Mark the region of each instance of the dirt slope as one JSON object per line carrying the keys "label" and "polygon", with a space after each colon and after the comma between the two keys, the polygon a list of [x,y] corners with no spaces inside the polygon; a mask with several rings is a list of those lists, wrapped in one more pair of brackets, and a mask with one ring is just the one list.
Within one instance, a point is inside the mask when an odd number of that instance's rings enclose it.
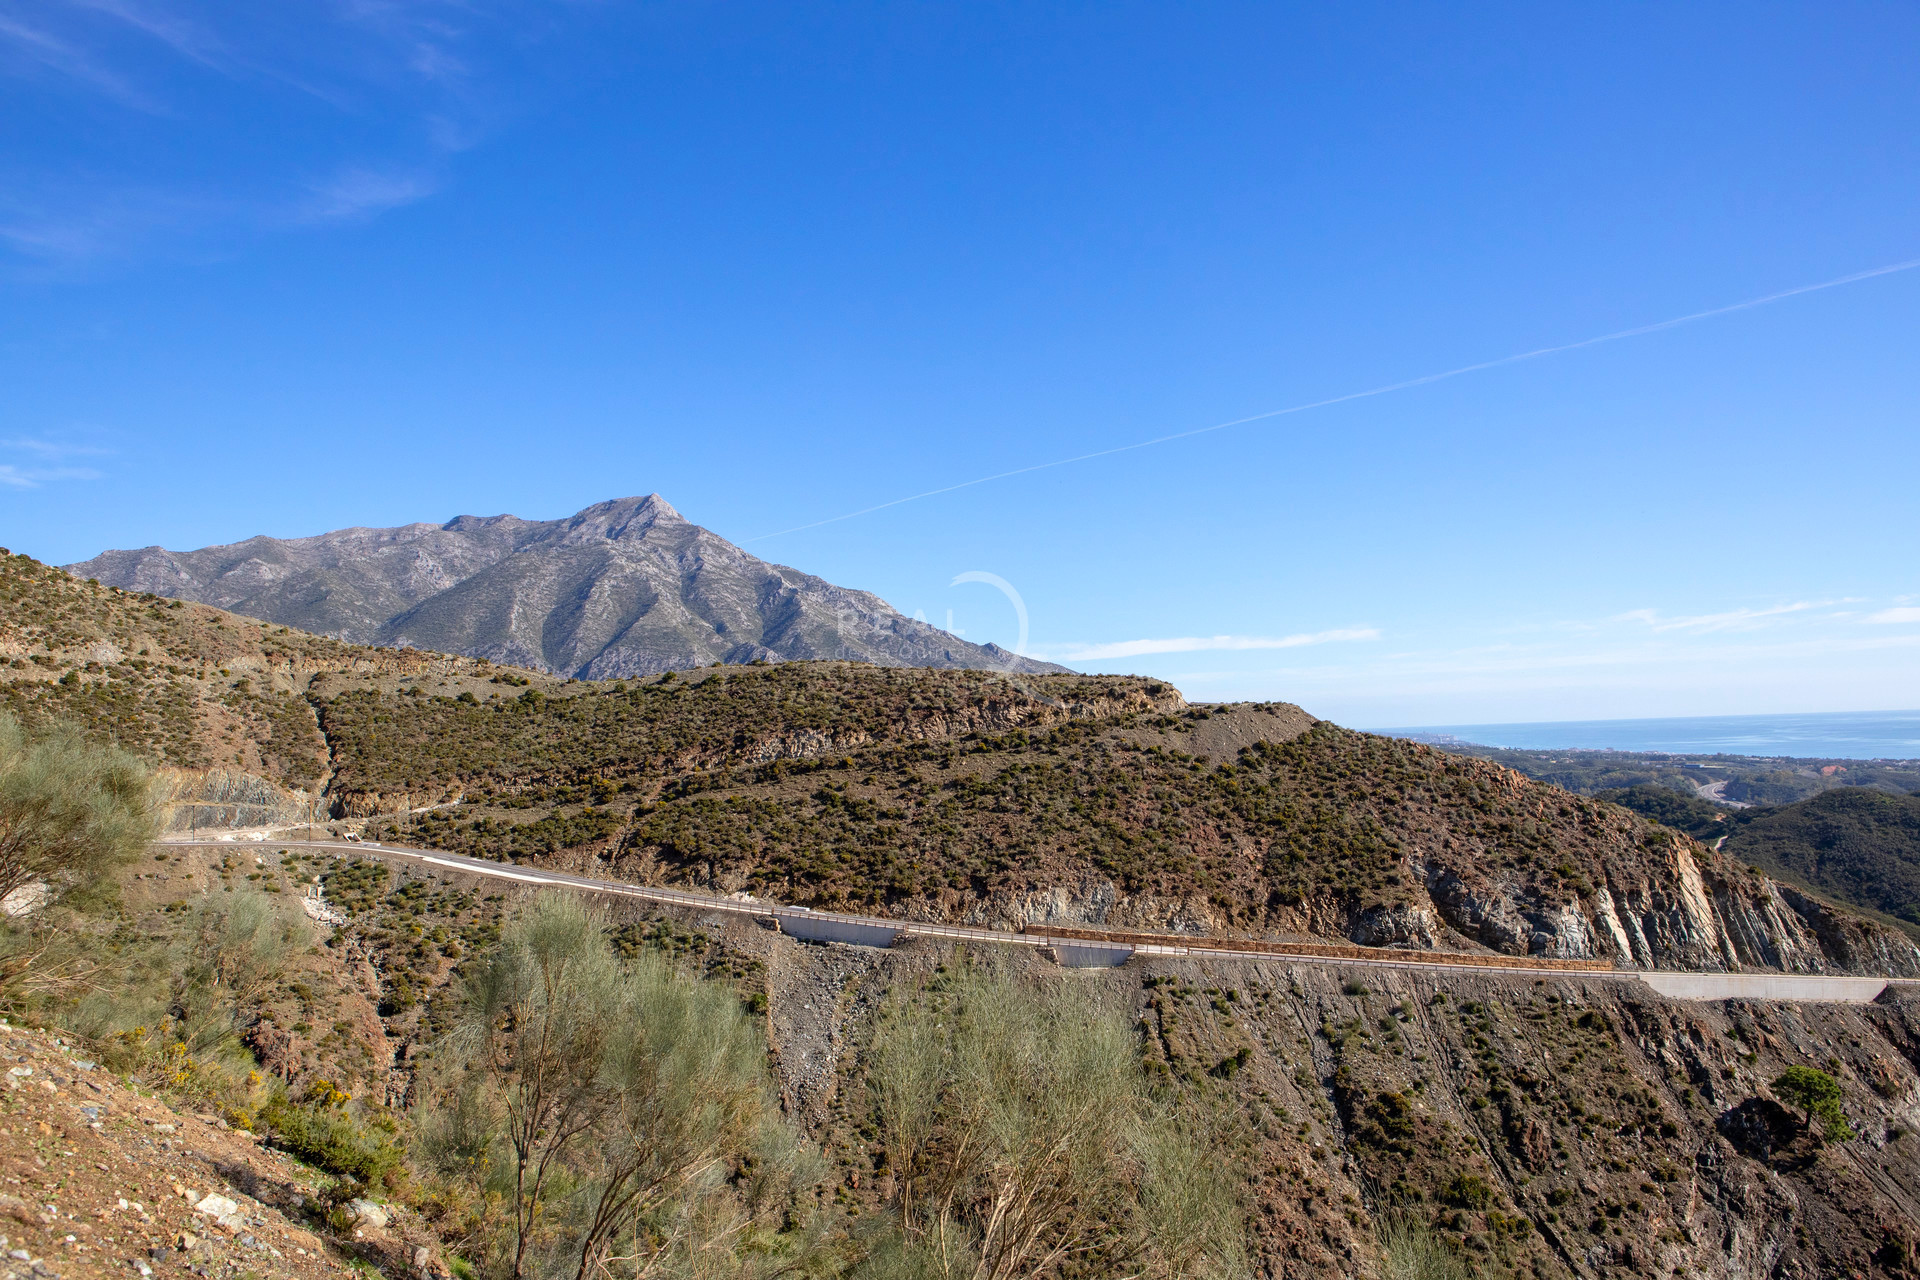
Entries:
{"label": "dirt slope", "polygon": [[319,1197],[323,1178],[211,1116],[196,1117],[112,1076],[48,1032],[7,1026],[0,1030],[0,1056],[7,1088],[0,1098],[0,1233],[6,1237],[0,1275],[94,1277],[267,1274],[313,1280],[350,1273],[354,1262],[369,1262],[396,1276],[409,1270],[445,1275],[436,1243],[399,1209],[383,1227],[364,1220],[357,1227]]}

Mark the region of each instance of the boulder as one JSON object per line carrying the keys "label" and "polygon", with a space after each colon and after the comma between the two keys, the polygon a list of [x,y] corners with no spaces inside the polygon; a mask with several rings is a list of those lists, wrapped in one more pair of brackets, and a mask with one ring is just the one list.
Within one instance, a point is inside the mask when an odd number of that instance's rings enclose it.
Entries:
{"label": "boulder", "polygon": [[217,1220],[221,1220],[239,1213],[239,1205],[231,1198],[215,1193],[210,1193],[195,1204],[195,1210]]}

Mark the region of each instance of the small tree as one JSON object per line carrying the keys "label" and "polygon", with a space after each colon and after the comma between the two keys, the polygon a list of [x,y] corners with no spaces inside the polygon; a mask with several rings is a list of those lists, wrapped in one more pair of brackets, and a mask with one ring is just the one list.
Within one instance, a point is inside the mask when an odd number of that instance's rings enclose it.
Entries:
{"label": "small tree", "polygon": [[863,1275],[979,1280],[1036,1280],[1061,1274],[1120,1275],[1167,1280],[1207,1280],[1244,1274],[1241,1212],[1220,1154],[1196,1123],[1151,1095],[1129,1021],[1073,979],[1026,985],[1005,974],[967,971],[913,996],[897,996],[874,1035],[870,1079],[894,1188],[899,1234],[877,1242]]}
{"label": "small tree", "polygon": [[528,1274],[529,1252],[541,1230],[551,1182],[565,1179],[571,1148],[599,1122],[607,1102],[597,1079],[619,1001],[619,969],[602,935],[603,917],[558,894],[542,894],[475,981],[469,1000],[468,1038],[478,1042],[478,1062],[489,1076],[499,1081],[506,1140],[511,1152],[512,1187],[508,1198],[514,1231],[511,1275],[517,1280]]}
{"label": "small tree", "polygon": [[1820,1119],[1827,1136],[1836,1141],[1845,1141],[1855,1136],[1840,1107],[1841,1091],[1837,1081],[1826,1072],[1811,1067],[1793,1066],[1772,1082],[1772,1089],[1782,1100],[1803,1113],[1803,1124],[1810,1128],[1815,1117]]}
{"label": "small tree", "polygon": [[44,881],[52,892],[95,881],[114,866],[138,854],[154,837],[157,825],[149,771],[137,758],[117,748],[94,746],[69,730],[59,729],[37,736],[29,735],[12,716],[0,712],[0,900],[25,885]]}
{"label": "small tree", "polygon": [[815,1161],[778,1114],[767,1074],[765,1040],[729,986],[688,976],[657,955],[615,960],[601,913],[551,891],[534,899],[470,989],[467,1022],[447,1044],[452,1086],[436,1113],[425,1115],[423,1155],[444,1171],[493,1185],[509,1213],[511,1234],[499,1271],[517,1277],[619,1277],[777,1274],[809,1265],[821,1246],[802,1206]]}
{"label": "small tree", "polygon": [[[601,1064],[598,1084],[605,1097],[604,1120],[597,1129],[594,1159],[582,1173],[591,1207],[581,1241],[576,1280],[584,1280],[613,1265],[643,1273],[697,1229],[686,1214],[667,1210],[677,1199],[712,1191],[732,1158],[753,1148],[756,1132],[772,1117],[772,1104],[766,1078],[764,1041],[743,1012],[738,997],[726,987],[685,976],[659,956],[644,954],[628,963],[617,1018]],[[632,1238],[623,1255],[608,1256],[623,1236]]]}
{"label": "small tree", "polygon": [[168,1011],[178,1040],[194,1053],[205,1052],[254,1021],[261,998],[286,977],[286,959],[305,946],[311,937],[304,919],[283,919],[265,894],[244,885],[238,894],[209,894],[194,907],[187,928],[175,945]]}

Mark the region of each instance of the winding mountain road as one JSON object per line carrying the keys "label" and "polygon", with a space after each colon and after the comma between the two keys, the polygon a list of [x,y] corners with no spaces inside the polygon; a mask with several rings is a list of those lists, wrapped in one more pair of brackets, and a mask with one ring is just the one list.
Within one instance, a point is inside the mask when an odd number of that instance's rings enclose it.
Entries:
{"label": "winding mountain road", "polygon": [[802,940],[888,947],[913,936],[1049,949],[1067,967],[1112,967],[1138,955],[1249,960],[1274,960],[1348,968],[1403,969],[1461,975],[1574,978],[1639,983],[1668,998],[1709,1001],[1736,999],[1870,1003],[1891,986],[1920,987],[1920,980],[1766,972],[1730,973],[1620,969],[1598,962],[1444,953],[1384,953],[1374,956],[1357,947],[1196,938],[1177,935],[1104,932],[1075,925],[1040,924],[1016,931],[817,911],[738,895],[730,897],[599,879],[475,858],[454,853],[366,841],[168,837],[159,843],[226,849],[262,848],[315,850],[429,867],[534,886],[549,886],[700,911],[772,920],[782,931]]}

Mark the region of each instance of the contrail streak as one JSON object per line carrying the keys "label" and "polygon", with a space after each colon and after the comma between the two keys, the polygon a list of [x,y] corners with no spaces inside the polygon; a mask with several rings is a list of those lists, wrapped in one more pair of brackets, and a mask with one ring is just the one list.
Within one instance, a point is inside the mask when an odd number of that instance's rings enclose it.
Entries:
{"label": "contrail streak", "polygon": [[1911,259],[1718,307],[1560,345],[1544,347],[1350,393],[1255,414],[1207,426],[1017,468],[909,495],[847,513],[742,540],[750,543],[833,524],[908,503],[1000,480],[1173,442],[1252,423],[1387,394],[1487,370],[1667,330],[1696,322],[1764,306],[1780,301],[1920,267],[1920,259]]}

